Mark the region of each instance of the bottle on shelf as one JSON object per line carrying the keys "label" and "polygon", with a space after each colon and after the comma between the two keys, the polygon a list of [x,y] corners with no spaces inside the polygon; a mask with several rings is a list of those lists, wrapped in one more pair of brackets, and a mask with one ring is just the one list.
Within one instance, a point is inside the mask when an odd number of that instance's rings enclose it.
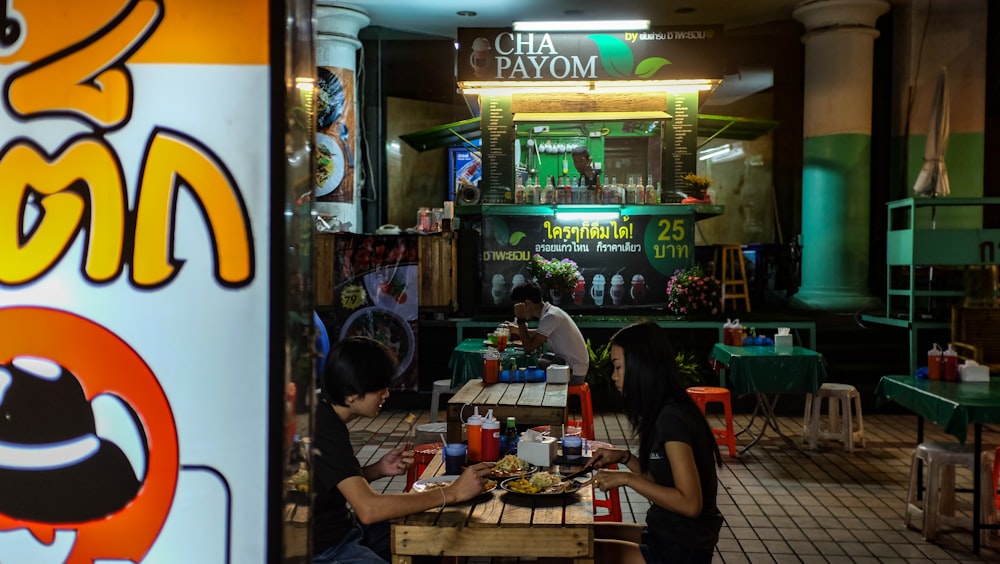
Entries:
{"label": "bottle on shelf", "polygon": [[524,186],[519,176],[515,186],[514,195],[514,204],[524,204]]}
{"label": "bottle on shelf", "polygon": [[652,175],[647,175],[647,183],[646,183],[644,199],[645,204],[658,204],[659,200],[657,196],[657,192],[656,188],[653,183],[652,179]]}
{"label": "bottle on shelf", "polygon": [[607,185],[605,191],[606,196],[605,203],[621,203],[618,201],[619,185],[618,187],[616,176],[612,176],[610,184]]}
{"label": "bottle on shelf", "polygon": [[635,183],[633,179],[633,175],[629,174],[627,178],[627,182],[625,186],[625,196],[624,203],[629,204],[637,204],[636,197],[636,187]]}
{"label": "bottle on shelf", "polygon": [[478,411],[478,406],[474,406],[474,411],[473,415],[469,416],[466,422],[468,443],[467,458],[470,463],[479,462],[482,458],[482,428],[483,420]]}

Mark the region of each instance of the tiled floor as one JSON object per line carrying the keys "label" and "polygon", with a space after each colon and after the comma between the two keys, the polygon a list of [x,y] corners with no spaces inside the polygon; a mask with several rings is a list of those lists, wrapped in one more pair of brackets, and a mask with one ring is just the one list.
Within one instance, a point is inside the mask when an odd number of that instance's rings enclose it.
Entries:
{"label": "tiled floor", "polygon": [[[831,442],[815,452],[801,453],[771,432],[743,456],[731,459],[724,451],[718,504],[726,519],[714,561],[718,563],[813,562],[882,562],[887,563],[1000,562],[1000,549],[984,547],[979,557],[972,555],[972,534],[960,531],[939,534],[933,543],[924,541],[918,531],[908,530],[903,523],[910,454],[916,442],[916,416],[868,414],[864,415],[866,446],[852,454],[842,452],[840,443]],[[386,411],[375,420],[355,420],[351,432],[362,462],[373,460],[405,438],[412,437],[415,426],[428,421],[429,413]],[[631,445],[627,422],[621,414],[598,414],[595,423],[597,438],[619,445]],[[628,489],[622,497],[624,521],[642,523],[649,503]],[[785,435],[801,435],[801,418],[778,417]],[[924,427],[926,441],[956,441],[930,422]],[[402,491],[405,481],[403,476],[374,483],[384,491]],[[1000,444],[1000,429],[985,426],[982,441],[991,447]],[[958,470],[958,487],[971,487],[971,473]],[[750,416],[736,414],[737,430],[745,425]],[[741,435],[740,444],[748,442]]]}

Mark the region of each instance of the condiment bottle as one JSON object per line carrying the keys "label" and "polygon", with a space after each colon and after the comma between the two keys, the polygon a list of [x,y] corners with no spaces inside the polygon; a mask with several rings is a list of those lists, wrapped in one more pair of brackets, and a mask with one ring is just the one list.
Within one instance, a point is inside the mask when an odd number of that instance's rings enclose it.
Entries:
{"label": "condiment bottle", "polygon": [[469,462],[479,462],[482,458],[482,428],[483,420],[478,411],[478,406],[474,406],[474,413],[466,420],[467,430],[468,446],[467,457]]}
{"label": "condiment bottle", "polygon": [[958,381],[958,360],[957,353],[953,348],[952,344],[949,343],[947,349],[942,354],[942,379],[949,381]]}
{"label": "condiment bottle", "polygon": [[499,460],[500,433],[500,428],[499,421],[493,415],[493,410],[489,409],[482,425],[482,461],[491,462]]}
{"label": "condiment bottle", "polygon": [[516,453],[517,447],[517,443],[519,435],[517,431],[515,417],[509,416],[507,418],[506,425],[502,439],[501,451],[505,454],[512,454]]}
{"label": "condiment bottle", "polygon": [[942,350],[938,344],[934,343],[932,347],[928,352],[928,378],[931,380],[937,380],[941,379]]}

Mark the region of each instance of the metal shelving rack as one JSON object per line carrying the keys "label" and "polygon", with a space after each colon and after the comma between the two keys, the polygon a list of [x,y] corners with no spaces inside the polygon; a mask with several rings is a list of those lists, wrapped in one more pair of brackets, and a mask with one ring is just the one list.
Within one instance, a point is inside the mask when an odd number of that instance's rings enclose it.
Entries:
{"label": "metal shelving rack", "polygon": [[964,293],[961,283],[963,272],[968,266],[1000,265],[1000,229],[983,229],[983,213],[988,206],[1000,206],[1000,197],[962,198],[943,197],[939,198],[906,198],[888,203],[887,244],[887,289],[885,315],[862,315],[864,321],[904,328],[910,331],[910,358],[911,374],[921,363],[920,334],[925,331],[950,329],[950,306],[962,304]]}

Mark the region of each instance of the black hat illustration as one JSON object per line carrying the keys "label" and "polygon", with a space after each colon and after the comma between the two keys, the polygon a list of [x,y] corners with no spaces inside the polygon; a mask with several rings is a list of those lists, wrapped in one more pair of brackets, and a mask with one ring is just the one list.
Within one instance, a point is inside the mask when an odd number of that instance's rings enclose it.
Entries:
{"label": "black hat illustration", "polygon": [[12,518],[47,523],[74,523],[90,521],[110,515],[123,508],[135,497],[141,485],[128,459],[117,445],[97,436],[94,414],[75,375],[55,362],[35,357],[18,357],[8,364],[0,364],[0,512]]}

